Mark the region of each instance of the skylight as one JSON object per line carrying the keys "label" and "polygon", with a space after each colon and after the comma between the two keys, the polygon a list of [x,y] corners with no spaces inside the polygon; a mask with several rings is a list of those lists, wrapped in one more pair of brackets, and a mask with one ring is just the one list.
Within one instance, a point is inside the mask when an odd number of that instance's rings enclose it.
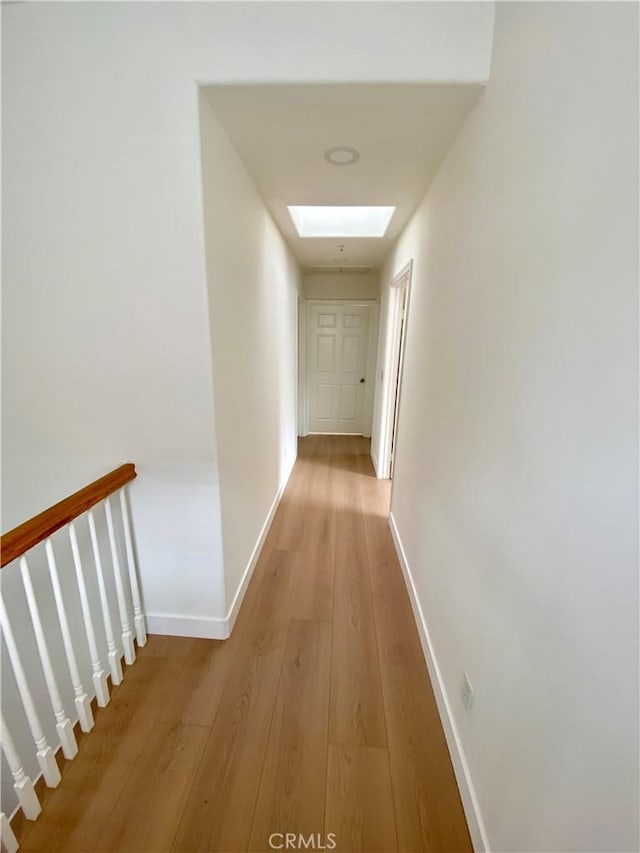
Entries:
{"label": "skylight", "polygon": [[305,237],[383,237],[395,210],[394,206],[287,206],[299,236]]}

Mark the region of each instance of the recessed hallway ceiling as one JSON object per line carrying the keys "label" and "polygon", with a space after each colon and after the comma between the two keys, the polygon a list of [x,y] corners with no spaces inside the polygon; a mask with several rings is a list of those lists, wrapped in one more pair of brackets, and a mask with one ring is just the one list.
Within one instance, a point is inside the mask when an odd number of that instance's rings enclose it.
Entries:
{"label": "recessed hallway ceiling", "polygon": [[[329,85],[227,85],[205,87],[204,92],[217,117],[246,166],[271,213],[301,264],[306,267],[378,267],[412,214],[483,88],[481,84],[381,84],[351,85],[333,84]],[[392,205],[397,208],[384,238],[299,238],[287,210],[287,205]],[[337,146],[352,147],[360,156],[352,165],[333,165],[325,160],[325,152]]]}

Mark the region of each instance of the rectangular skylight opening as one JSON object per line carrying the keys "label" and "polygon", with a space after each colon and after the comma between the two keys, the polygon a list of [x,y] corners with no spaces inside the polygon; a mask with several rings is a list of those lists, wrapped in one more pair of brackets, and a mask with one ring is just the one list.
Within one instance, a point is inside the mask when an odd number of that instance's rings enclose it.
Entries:
{"label": "rectangular skylight opening", "polygon": [[289,212],[300,237],[383,237],[395,210],[394,206],[288,206]]}

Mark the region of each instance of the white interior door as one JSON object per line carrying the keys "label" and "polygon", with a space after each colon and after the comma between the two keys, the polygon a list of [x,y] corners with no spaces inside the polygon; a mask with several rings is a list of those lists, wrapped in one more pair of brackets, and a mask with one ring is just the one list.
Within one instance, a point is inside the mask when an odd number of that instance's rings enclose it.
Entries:
{"label": "white interior door", "polygon": [[314,433],[347,433],[362,434],[365,409],[366,374],[369,336],[370,308],[364,305],[326,303],[309,303],[307,327],[307,370],[308,430]]}

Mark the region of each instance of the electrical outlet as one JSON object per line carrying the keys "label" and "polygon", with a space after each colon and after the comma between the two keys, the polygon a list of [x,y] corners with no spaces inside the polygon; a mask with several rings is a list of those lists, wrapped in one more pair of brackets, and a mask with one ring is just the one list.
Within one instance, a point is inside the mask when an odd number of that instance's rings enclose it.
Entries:
{"label": "electrical outlet", "polygon": [[467,673],[464,673],[464,677],[461,689],[461,698],[466,711],[469,713],[472,709],[473,701],[474,691]]}

